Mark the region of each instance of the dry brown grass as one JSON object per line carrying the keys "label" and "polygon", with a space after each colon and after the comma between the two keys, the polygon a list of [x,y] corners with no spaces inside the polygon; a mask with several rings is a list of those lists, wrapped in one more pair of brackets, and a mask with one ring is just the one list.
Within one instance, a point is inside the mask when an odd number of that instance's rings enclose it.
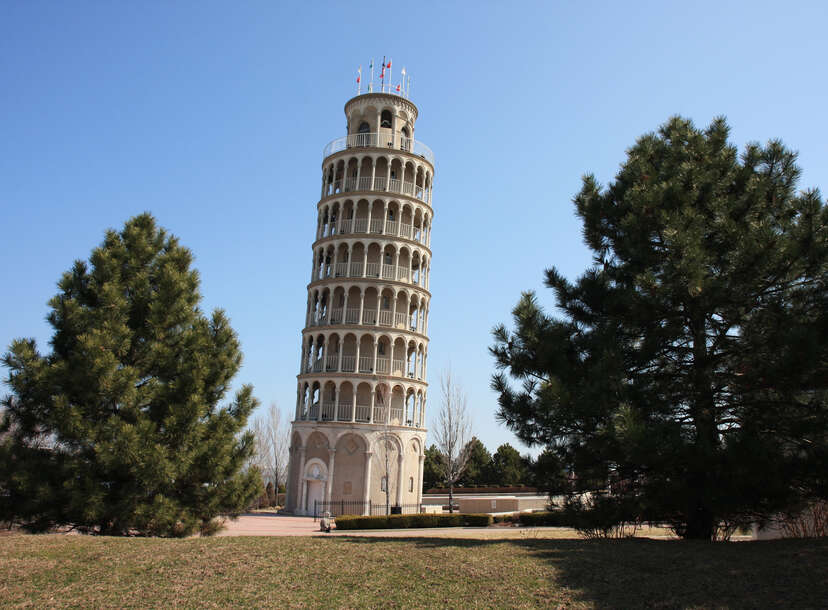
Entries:
{"label": "dry brown grass", "polygon": [[277,606],[300,607],[574,607],[822,607],[828,597],[828,541],[823,539],[720,544],[646,540],[595,541],[540,539],[506,540],[476,540],[449,538],[382,539],[361,537],[227,538],[173,540],[113,538],[57,535],[39,536],[16,535],[0,538],[0,607],[254,607]]}

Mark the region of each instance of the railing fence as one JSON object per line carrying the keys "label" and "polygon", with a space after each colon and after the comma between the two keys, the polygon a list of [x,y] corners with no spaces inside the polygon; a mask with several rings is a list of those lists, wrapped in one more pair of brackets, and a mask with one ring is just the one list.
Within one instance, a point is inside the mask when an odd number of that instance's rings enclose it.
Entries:
{"label": "railing fence", "polygon": [[314,500],[314,508],[313,517],[315,521],[322,516],[326,512],[335,517],[343,515],[360,515],[381,516],[389,514],[419,514],[421,511],[421,505],[416,503],[402,504],[401,505],[380,503],[369,501],[344,500],[324,501]]}

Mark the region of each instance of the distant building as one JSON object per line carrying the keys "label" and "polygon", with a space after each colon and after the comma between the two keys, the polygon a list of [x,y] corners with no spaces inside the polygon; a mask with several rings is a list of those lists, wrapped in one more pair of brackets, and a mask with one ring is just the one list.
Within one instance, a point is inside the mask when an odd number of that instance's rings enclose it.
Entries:
{"label": "distant building", "polygon": [[405,513],[421,503],[425,439],[426,377],[428,348],[429,280],[431,263],[432,189],[435,162],[431,150],[413,138],[418,111],[405,95],[385,84],[379,91],[358,95],[346,103],[347,135],[328,144],[323,153],[321,197],[319,203],[302,346],[295,418],[292,424],[286,508],[298,514],[312,514],[315,508],[331,511],[330,501],[337,503],[337,513],[368,514],[369,506],[379,507],[407,505]]}

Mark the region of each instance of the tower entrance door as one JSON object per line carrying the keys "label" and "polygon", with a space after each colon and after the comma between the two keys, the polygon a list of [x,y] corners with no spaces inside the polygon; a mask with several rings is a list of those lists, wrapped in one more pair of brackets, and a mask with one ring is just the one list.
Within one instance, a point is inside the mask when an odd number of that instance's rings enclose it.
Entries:
{"label": "tower entrance door", "polygon": [[313,514],[316,500],[320,503],[324,501],[324,494],[323,481],[317,480],[308,480],[307,483],[308,488],[307,491],[307,505],[306,510],[308,514]]}
{"label": "tower entrance door", "polygon": [[321,460],[313,459],[306,465],[305,483],[306,487],[305,492],[305,498],[304,513],[307,515],[312,515],[317,501],[321,503],[325,500],[325,486],[327,482],[327,468]]}

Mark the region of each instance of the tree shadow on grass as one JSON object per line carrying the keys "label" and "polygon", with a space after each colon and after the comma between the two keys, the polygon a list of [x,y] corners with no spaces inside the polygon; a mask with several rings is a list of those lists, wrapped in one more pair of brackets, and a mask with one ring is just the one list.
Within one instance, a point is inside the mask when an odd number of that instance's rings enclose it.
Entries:
{"label": "tree shadow on grass", "polygon": [[750,607],[821,608],[828,606],[828,539],[787,540],[726,543],[641,539],[609,540],[565,540],[553,539],[479,540],[460,538],[404,538],[358,537],[340,538],[355,544],[373,544],[379,542],[409,543],[421,549],[455,547],[471,549],[496,545],[511,545],[548,565],[550,583],[557,588],[566,588],[575,601],[616,608],[647,607]]}

